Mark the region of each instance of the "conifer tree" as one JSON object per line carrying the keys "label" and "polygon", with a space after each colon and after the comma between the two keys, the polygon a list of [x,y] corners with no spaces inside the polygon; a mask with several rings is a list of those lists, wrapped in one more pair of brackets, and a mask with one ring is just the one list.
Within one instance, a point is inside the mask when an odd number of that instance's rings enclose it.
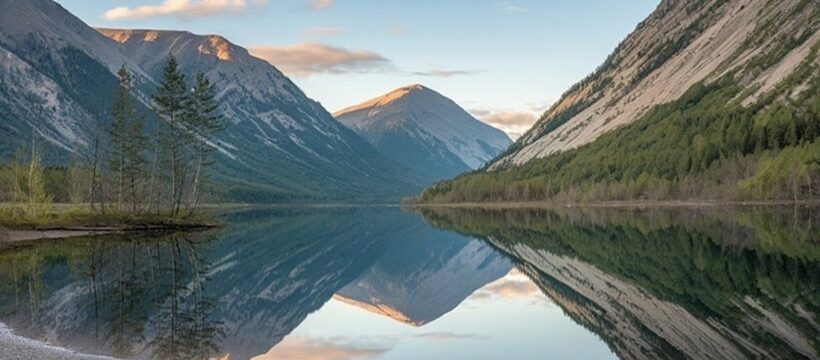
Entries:
{"label": "conifer tree", "polygon": [[[90,161],[92,169],[91,190],[91,205],[93,210],[98,199],[98,193],[103,196],[102,185],[107,182],[101,163],[107,160],[107,169],[113,176],[112,197],[118,211],[124,210],[126,203],[130,203],[131,212],[138,212],[138,205],[142,200],[138,193],[145,162],[143,151],[146,140],[143,130],[144,120],[136,111],[131,97],[132,85],[132,76],[123,65],[117,73],[118,83],[114,93],[114,100],[111,110],[111,122],[103,125],[97,118],[97,127],[94,131],[92,138]],[[108,149],[105,155],[100,152],[101,147]],[[99,203],[104,209],[104,200]]]}
{"label": "conifer tree", "polygon": [[130,99],[131,76],[123,65],[119,70],[117,74],[118,78],[118,84],[115,92],[114,103],[111,111],[112,121],[108,129],[108,133],[111,144],[110,163],[109,167],[115,175],[116,187],[116,198],[118,210],[122,210],[124,201],[125,187],[125,180],[126,156],[128,144],[130,123],[134,113]]}
{"label": "conifer tree", "polygon": [[160,143],[162,148],[158,156],[163,159],[162,163],[167,168],[169,177],[168,182],[170,188],[169,199],[170,210],[174,214],[178,213],[183,191],[186,163],[184,151],[190,135],[185,122],[186,107],[188,96],[187,87],[184,76],[180,71],[175,57],[171,56],[163,70],[162,79],[153,98],[154,102],[154,108],[161,121],[157,124],[159,128],[158,132],[161,137]]}
{"label": "conifer tree", "polygon": [[213,152],[214,148],[211,144],[217,143],[214,136],[224,129],[218,105],[215,99],[215,92],[213,86],[205,75],[201,72],[196,75],[194,87],[187,106],[188,113],[186,118],[193,137],[193,150],[195,166],[192,182],[192,187],[188,203],[191,211],[194,211],[199,199],[202,183],[207,180],[207,169],[213,162]]}

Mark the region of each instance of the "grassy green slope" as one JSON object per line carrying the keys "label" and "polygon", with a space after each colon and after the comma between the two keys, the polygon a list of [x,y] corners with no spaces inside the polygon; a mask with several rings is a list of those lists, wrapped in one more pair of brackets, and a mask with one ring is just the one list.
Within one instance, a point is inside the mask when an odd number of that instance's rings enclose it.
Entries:
{"label": "grassy green slope", "polygon": [[[808,200],[820,195],[820,142],[816,139],[820,129],[820,67],[816,62],[819,44],[815,44],[810,53],[797,69],[776,87],[749,106],[740,103],[755,91],[739,87],[738,72],[756,71],[745,67],[712,83],[695,85],[676,101],[655,107],[633,123],[605,134],[594,142],[578,148],[531,161],[521,166],[489,172],[477,171],[433,186],[418,196],[421,201],[430,203],[484,201],[534,201],[538,200],[589,201],[637,199],[717,199],[728,200],[757,199]],[[748,66],[765,67],[767,57],[781,57],[780,52],[769,52]]]}

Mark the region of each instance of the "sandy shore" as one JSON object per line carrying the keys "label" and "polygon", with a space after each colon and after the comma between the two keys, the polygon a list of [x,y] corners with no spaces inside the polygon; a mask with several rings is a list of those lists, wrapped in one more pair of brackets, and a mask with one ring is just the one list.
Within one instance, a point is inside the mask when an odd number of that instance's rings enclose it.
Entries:
{"label": "sandy shore", "polygon": [[113,359],[106,357],[96,356],[81,354],[61,348],[48,345],[40,342],[14,335],[4,324],[0,323],[0,359],[9,360],[28,360],[32,359],[51,360],[90,360]]}

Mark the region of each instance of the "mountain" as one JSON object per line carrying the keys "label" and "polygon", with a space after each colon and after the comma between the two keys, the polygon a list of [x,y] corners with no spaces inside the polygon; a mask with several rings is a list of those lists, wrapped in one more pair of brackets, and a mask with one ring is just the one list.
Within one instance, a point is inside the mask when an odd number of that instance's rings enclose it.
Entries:
{"label": "mountain", "polygon": [[67,159],[71,153],[88,144],[88,134],[94,122],[92,113],[107,110],[116,81],[113,72],[122,65],[127,66],[138,78],[145,78],[141,70],[122,53],[116,44],[98,33],[54,2],[42,0],[26,1],[0,0],[0,81],[0,148],[3,158],[8,159],[20,143],[28,140],[34,132],[45,141],[45,150],[61,159]]}
{"label": "mountain", "polygon": [[518,200],[556,197],[610,199],[642,197],[668,198],[713,197],[751,198],[783,198],[788,174],[797,171],[799,193],[820,192],[812,183],[820,174],[811,155],[820,149],[816,139],[820,119],[817,53],[820,39],[820,5],[815,1],[794,0],[774,1],[686,1],[664,0],[614,51],[591,75],[571,87],[530,129],[490,165],[487,172],[448,183],[428,192],[424,198],[459,202],[459,197],[472,200]]}
{"label": "mountain", "polygon": [[476,119],[454,102],[435,91],[417,84],[399,88],[381,96],[342,110],[334,114],[335,118],[362,136],[387,157],[410,169],[432,180],[438,180],[451,177],[467,171],[477,169],[492,159],[507,147],[512,142],[505,133]]}
{"label": "mountain", "polygon": [[466,239],[458,234],[445,232],[430,228],[426,225],[419,224],[392,241],[394,245],[381,256],[369,270],[335,294],[334,298],[343,302],[412,326],[424,326],[452,310],[479,288],[502,277],[510,271],[511,265],[505,258],[478,240]]}
{"label": "mountain", "polygon": [[[226,213],[226,220],[237,225],[218,235],[202,233],[163,237],[110,237],[103,240],[109,245],[91,257],[91,252],[66,250],[58,245],[48,247],[49,260],[30,253],[0,252],[0,321],[14,329],[16,334],[85,353],[103,355],[124,359],[204,359],[250,359],[269,350],[299,326],[308,315],[320,309],[335,293],[367,271],[392,244],[395,233],[422,221],[413,214],[366,207],[309,209],[292,207]],[[47,280],[31,275],[32,285],[45,290],[35,299],[15,302],[14,298],[19,292],[13,289],[9,267],[20,267],[22,259],[36,259],[52,277]],[[101,267],[76,277],[65,265],[69,263],[88,268],[95,260]],[[99,239],[77,239],[67,247],[90,246]],[[171,297],[178,299],[178,307],[165,306]],[[189,291],[201,284],[199,295]],[[173,281],[190,285],[174,288]],[[361,225],[362,218],[374,220]],[[173,251],[178,246],[185,248],[180,252]],[[26,266],[25,273],[34,270]],[[34,306],[19,307],[23,303]]]}
{"label": "mountain", "polygon": [[820,252],[811,228],[818,218],[811,210],[785,211],[769,208],[705,209],[668,209],[634,210],[561,208],[533,210],[429,207],[422,211],[426,219],[441,227],[484,240],[504,254],[574,321],[600,337],[620,359],[817,359],[820,352],[817,340],[818,327],[806,310],[818,306],[815,277],[820,273]]}
{"label": "mountain", "polygon": [[421,179],[382,156],[363,139],[339,123],[318,103],[309,98],[274,66],[249,54],[247,50],[217,35],[199,35],[178,31],[93,29],[50,0],[18,1],[0,0],[0,52],[3,57],[0,90],[0,138],[3,157],[7,158],[34,133],[44,140],[47,157],[52,163],[63,163],[86,148],[96,114],[105,115],[108,111],[116,81],[114,74],[120,66],[126,66],[136,77],[135,96],[142,104],[141,111],[147,114],[150,96],[156,85],[160,70],[170,55],[177,56],[181,71],[190,79],[199,71],[204,72],[218,90],[217,97],[229,127],[214,145],[218,148],[216,180],[227,185],[218,187],[220,196],[238,201],[335,201],[355,199],[365,201],[396,199],[420,189]]}

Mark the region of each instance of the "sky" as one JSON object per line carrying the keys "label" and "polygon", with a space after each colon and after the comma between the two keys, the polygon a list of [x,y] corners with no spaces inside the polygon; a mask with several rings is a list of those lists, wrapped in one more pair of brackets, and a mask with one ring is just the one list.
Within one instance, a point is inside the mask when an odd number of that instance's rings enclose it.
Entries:
{"label": "sky", "polygon": [[297,359],[307,360],[372,359],[443,359],[462,360],[482,358],[499,359],[523,359],[532,358],[548,349],[549,357],[559,359],[618,359],[608,346],[599,336],[573,321],[564,311],[545,295],[529,277],[514,268],[509,274],[477,290],[447,314],[419,327],[414,327],[339,301],[334,298],[310,315],[293,331],[266,353],[252,358],[252,360]]}
{"label": "sky", "polygon": [[502,129],[514,138],[520,135],[571,85],[593,71],[626,35],[656,7],[660,0],[590,0],[580,1],[534,0],[209,0],[57,0],[61,5],[92,26],[99,27],[187,30],[197,34],[219,34],[277,66],[311,97],[333,112],[383,94],[401,86],[420,83],[452,99],[479,119]]}

